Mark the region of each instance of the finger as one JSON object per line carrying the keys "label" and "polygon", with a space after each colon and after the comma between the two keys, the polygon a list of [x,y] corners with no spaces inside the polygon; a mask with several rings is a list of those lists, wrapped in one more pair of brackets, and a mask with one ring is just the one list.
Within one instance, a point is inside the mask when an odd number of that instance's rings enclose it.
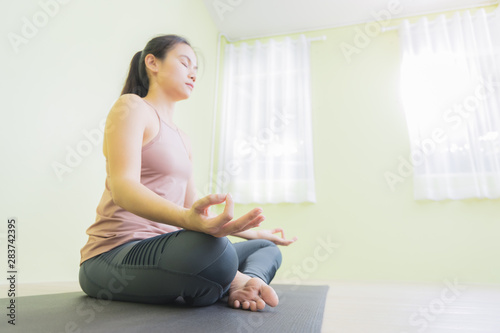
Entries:
{"label": "finger", "polygon": [[[238,226],[238,229],[235,229],[234,232],[239,232],[248,230],[254,228],[259,227],[261,223],[265,220],[265,217],[262,215],[257,215],[257,217],[256,217],[246,224],[242,224]],[[239,221],[235,221],[235,223],[237,222]]]}
{"label": "finger", "polygon": [[284,238],[285,238],[284,231],[282,228],[276,228],[272,230],[271,233],[279,233],[277,232],[281,233],[281,237]]}
{"label": "finger", "polygon": [[280,239],[279,238],[275,240],[274,241],[276,245],[287,246],[292,243],[291,242],[290,240],[286,240]]}
{"label": "finger", "polygon": [[232,197],[229,193],[223,197],[226,202],[223,212],[219,215],[214,216],[210,216],[210,219],[206,223],[212,231],[207,232],[216,237],[223,237],[228,235],[230,233],[224,233],[223,228],[228,225],[233,218],[234,212],[234,205]]}
{"label": "finger", "polygon": [[261,215],[261,209],[255,209],[250,212],[237,219],[224,224],[221,229],[221,233],[226,235],[231,234],[237,232],[244,231],[258,226],[266,218]]}
{"label": "finger", "polygon": [[[210,234],[214,235],[212,236],[221,237],[226,236],[234,230],[230,227],[234,224],[230,221],[233,219],[234,209],[234,205],[231,194],[227,194],[225,198],[226,202],[223,212],[219,215],[212,218],[207,222],[216,232]],[[227,232],[226,234],[226,230],[230,230]]]}
{"label": "finger", "polygon": [[192,205],[195,210],[196,211],[200,213],[205,213],[208,208],[209,207],[213,205],[223,203],[226,197],[224,194],[210,194],[198,200]]}
{"label": "finger", "polygon": [[228,223],[225,224],[215,236],[217,237],[221,237],[244,231],[260,226],[260,223],[264,220],[264,216],[258,216],[258,217],[247,224],[242,226],[243,225],[236,225],[236,221],[232,221]]}
{"label": "finger", "polygon": [[222,215],[228,220],[226,221],[230,221],[233,219],[234,215],[234,203],[231,195],[228,193],[225,197],[226,204],[225,205],[223,213],[220,215]]}
{"label": "finger", "polygon": [[278,242],[275,244],[280,245],[287,246],[293,243],[297,240],[297,237],[292,238],[294,239],[288,240],[280,239],[278,244]]}

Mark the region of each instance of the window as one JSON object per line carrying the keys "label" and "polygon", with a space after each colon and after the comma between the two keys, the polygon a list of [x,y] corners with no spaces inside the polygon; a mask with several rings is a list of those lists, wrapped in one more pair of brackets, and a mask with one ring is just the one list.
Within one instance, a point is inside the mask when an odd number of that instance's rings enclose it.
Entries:
{"label": "window", "polygon": [[432,22],[424,18],[414,24],[404,20],[399,31],[402,46],[401,97],[408,125],[412,163],[414,168],[414,184],[415,198],[435,200],[477,198],[500,198],[500,39],[497,32],[500,28],[498,13],[486,14],[483,8],[472,15],[468,10],[462,14],[456,13],[449,19],[442,15]]}
{"label": "window", "polygon": [[218,171],[216,177],[216,185],[218,194],[230,192],[236,202],[242,203],[315,202],[311,118],[309,55],[309,43],[304,35],[297,39],[286,38],[282,41],[270,40],[264,44],[257,40],[254,44],[244,43],[227,45],[225,51],[224,78],[220,141],[218,155]]}

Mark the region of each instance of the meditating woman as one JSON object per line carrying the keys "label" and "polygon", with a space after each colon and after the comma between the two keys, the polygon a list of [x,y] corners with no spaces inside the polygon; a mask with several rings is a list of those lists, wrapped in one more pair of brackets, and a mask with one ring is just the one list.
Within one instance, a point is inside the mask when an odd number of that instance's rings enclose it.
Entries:
{"label": "meditating woman", "polygon": [[[197,56],[186,39],[175,35],[164,35],[151,39],[143,50],[136,53],[131,61],[129,74],[121,95],[111,109],[107,117],[103,146],[107,175],[103,194],[97,208],[96,221],[87,229],[88,241],[81,250],[79,280],[82,290],[91,297],[110,300],[150,303],[169,303],[181,296],[188,305],[207,306],[228,295],[228,306],[255,311],[278,304],[278,296],[269,285],[281,263],[281,253],[276,245],[289,245],[297,239],[286,240],[281,229],[255,230],[264,219],[261,208],[255,208],[237,219],[233,219],[233,202],[230,194],[211,194],[197,200],[192,171],[192,153],[188,137],[172,122],[176,102],[189,98],[195,85],[197,72]],[[210,214],[209,207],[225,202],[225,207],[220,215]],[[233,244],[227,238],[230,234],[247,240]]]}

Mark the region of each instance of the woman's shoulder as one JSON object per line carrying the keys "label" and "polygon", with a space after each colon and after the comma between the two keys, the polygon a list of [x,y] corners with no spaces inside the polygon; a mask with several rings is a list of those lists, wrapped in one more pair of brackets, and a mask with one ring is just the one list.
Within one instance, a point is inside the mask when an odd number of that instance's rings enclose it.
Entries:
{"label": "woman's shoulder", "polygon": [[140,116],[144,114],[142,111],[147,107],[146,103],[143,101],[141,97],[135,94],[123,94],[116,100],[112,107],[110,112],[110,116],[114,115],[116,116],[120,116],[121,120],[122,118],[131,116],[135,117]]}
{"label": "woman's shoulder", "polygon": [[116,99],[115,105],[120,104],[126,104],[130,106],[131,107],[141,107],[141,108],[145,106],[145,103],[141,97],[135,94],[129,93],[121,95],[117,100]]}

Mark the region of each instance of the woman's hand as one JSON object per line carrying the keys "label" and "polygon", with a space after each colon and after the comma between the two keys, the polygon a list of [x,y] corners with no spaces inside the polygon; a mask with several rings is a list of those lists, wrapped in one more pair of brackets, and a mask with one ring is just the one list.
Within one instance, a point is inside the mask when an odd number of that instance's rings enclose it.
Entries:
{"label": "woman's hand", "polygon": [[[248,240],[255,239],[263,239],[271,241],[277,245],[287,246],[293,243],[297,240],[297,236],[289,240],[286,239],[282,228],[276,228],[271,230],[249,230],[232,234],[234,236],[243,238]],[[273,234],[281,233],[281,237]]]}
{"label": "woman's hand", "polygon": [[[230,194],[211,194],[196,201],[186,213],[185,218],[185,229],[202,232],[217,237],[223,237],[235,233],[247,230],[259,226],[264,219],[260,208],[256,208],[237,219],[233,220],[234,203]],[[224,210],[221,214],[214,216],[209,210],[210,206],[222,203],[222,202],[227,201]]]}
{"label": "woman's hand", "polygon": [[[282,228],[274,228],[276,229],[268,230],[255,230],[257,240],[258,239],[265,239],[271,241],[277,245],[287,246],[297,241],[297,237],[293,237],[292,239],[287,240],[285,237],[284,232]],[[274,234],[279,233],[280,233],[281,237]]]}

